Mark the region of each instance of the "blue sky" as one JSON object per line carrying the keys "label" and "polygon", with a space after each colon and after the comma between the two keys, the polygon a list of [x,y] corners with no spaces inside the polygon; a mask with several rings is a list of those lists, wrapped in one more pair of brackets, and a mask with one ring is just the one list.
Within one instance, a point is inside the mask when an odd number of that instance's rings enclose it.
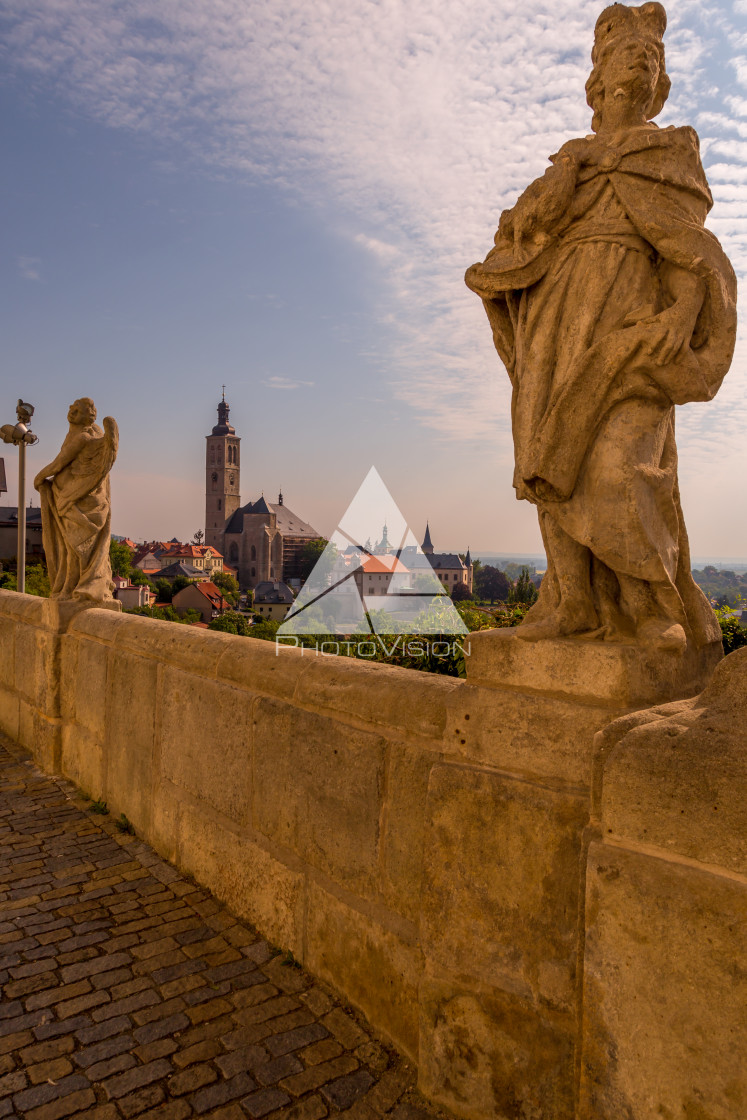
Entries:
{"label": "blue sky", "polygon": [[[428,517],[436,547],[508,552],[540,550],[534,510],[513,498],[508,389],[479,301],[462,285],[463,268],[488,252],[498,217],[566,139],[590,129],[583,90],[598,3],[489,0],[350,0],[345,5],[293,0],[0,0],[4,226],[0,270],[3,423],[11,418],[19,394],[37,406],[31,468],[53,457],[64,435],[66,405],[85,394],[121,424],[120,456],[113,475],[114,531],[136,537],[189,537],[204,521],[204,437],[212,425],[223,382],[242,445],[242,501],[283,490],[288,504],[328,536],[373,463],[418,537]],[[667,61],[674,88],[659,124],[692,123],[698,130],[716,205],[708,224],[722,240],[742,279],[747,268],[747,2],[668,4]],[[681,485],[693,551],[696,555],[747,556],[747,521],[742,512],[747,460],[747,333],[742,325],[735,364],[715,402],[678,409]],[[15,453],[5,457],[13,501]]]}

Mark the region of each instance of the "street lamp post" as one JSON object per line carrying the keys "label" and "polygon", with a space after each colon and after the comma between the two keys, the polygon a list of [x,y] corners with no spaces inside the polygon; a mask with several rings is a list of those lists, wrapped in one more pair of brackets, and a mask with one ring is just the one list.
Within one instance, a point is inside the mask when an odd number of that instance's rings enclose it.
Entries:
{"label": "street lamp post", "polygon": [[19,447],[18,500],[17,522],[18,526],[17,549],[17,590],[21,593],[25,591],[26,525],[25,492],[25,460],[26,446],[38,443],[38,438],[30,429],[29,424],[34,412],[33,406],[19,399],[17,405],[17,421],[15,425],[8,424],[0,427],[0,435],[5,443],[13,444]]}

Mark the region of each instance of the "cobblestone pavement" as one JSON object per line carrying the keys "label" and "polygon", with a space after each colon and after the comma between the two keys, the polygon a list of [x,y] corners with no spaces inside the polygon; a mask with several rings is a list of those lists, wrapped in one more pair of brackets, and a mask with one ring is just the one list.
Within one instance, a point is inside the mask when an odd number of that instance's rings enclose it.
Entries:
{"label": "cobblestone pavement", "polygon": [[414,1089],[412,1068],[377,1042],[369,1029],[324,987],[132,835],[120,834],[109,816],[95,814],[72,786],[41,774],[24,751],[0,737],[0,1116],[30,1120],[148,1118],[175,1120],[193,1116],[230,1120],[317,1120],[342,1114],[352,1120],[423,1120],[440,1114],[426,1107]]}

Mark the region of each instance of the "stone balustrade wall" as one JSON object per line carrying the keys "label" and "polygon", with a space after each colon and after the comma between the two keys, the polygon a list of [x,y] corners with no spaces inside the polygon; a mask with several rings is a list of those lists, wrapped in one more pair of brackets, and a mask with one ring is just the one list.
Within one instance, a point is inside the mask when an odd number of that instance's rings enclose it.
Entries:
{"label": "stone balustrade wall", "polygon": [[[31,750],[43,769],[64,774],[117,815],[123,813],[150,844],[337,989],[418,1066],[420,1087],[431,1098],[470,1120],[520,1116],[551,1120],[666,1117],[643,1103],[659,1095],[671,1113],[713,1120],[739,1115],[711,1105],[719,1093],[745,1094],[745,1075],[720,1056],[737,1016],[698,1023],[691,991],[713,984],[721,1007],[736,1007],[728,980],[747,965],[747,951],[724,926],[745,910],[743,816],[733,805],[718,818],[722,841],[708,845],[708,824],[699,818],[699,841],[687,842],[693,786],[711,791],[697,750],[686,756],[695,776],[685,787],[669,781],[661,756],[638,741],[671,717],[656,713],[637,730],[613,721],[629,709],[615,692],[595,703],[581,668],[584,696],[570,695],[544,678],[509,686],[463,681],[312,653],[117,613],[0,591],[0,729]],[[676,1056],[658,1066],[651,1037],[659,1048],[675,1045]],[[744,764],[733,751],[731,781]],[[702,1111],[682,1111],[689,1094]]]}

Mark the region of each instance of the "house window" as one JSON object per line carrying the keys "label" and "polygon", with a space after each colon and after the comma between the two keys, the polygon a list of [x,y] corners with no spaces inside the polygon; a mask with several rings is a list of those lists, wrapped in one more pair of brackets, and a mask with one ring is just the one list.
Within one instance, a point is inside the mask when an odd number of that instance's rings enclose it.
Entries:
{"label": "house window", "polygon": [[251,575],[253,578],[256,574],[256,571],[254,567],[252,567],[251,570]]}
{"label": "house window", "polygon": [[238,546],[235,541],[230,544],[229,550],[229,557],[232,562],[236,562],[238,559]]}
{"label": "house window", "polygon": [[256,547],[252,544],[250,557],[252,561],[256,561]]}
{"label": "house window", "polygon": [[218,510],[220,511],[222,507],[222,504],[221,499],[218,499],[217,506]]}

